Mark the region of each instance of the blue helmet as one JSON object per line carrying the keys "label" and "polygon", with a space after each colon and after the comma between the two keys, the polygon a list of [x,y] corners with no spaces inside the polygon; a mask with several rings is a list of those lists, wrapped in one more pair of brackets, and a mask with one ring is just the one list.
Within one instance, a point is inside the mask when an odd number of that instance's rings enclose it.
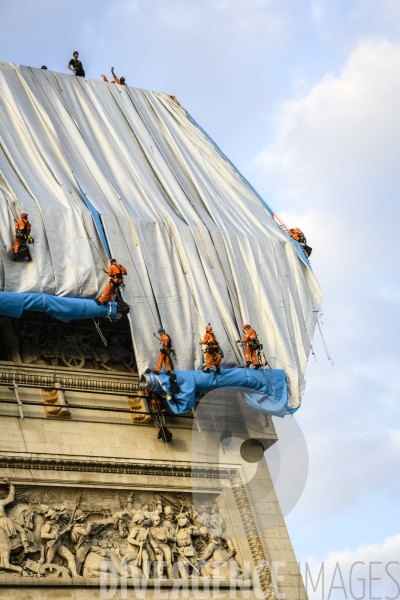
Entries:
{"label": "blue helmet", "polygon": [[166,332],[165,331],[165,329],[161,327],[161,328],[158,329],[158,333]]}

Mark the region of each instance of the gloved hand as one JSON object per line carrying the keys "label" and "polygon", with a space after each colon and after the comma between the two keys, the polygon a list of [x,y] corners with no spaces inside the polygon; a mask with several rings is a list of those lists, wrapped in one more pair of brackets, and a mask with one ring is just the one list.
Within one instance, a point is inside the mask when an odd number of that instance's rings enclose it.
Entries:
{"label": "gloved hand", "polygon": [[28,238],[28,242],[29,244],[33,244],[34,243],[34,239],[30,236]]}
{"label": "gloved hand", "polygon": [[236,343],[238,344],[242,344],[242,341],[241,340],[237,340]]}

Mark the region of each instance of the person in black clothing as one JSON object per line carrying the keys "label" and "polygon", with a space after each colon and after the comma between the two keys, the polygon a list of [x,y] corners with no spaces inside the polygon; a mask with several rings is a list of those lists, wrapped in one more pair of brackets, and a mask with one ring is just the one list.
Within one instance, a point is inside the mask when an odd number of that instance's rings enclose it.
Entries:
{"label": "person in black clothing", "polygon": [[79,54],[76,50],[73,54],[73,58],[70,61],[68,65],[68,69],[75,72],[75,76],[85,77],[85,72],[83,68],[82,62],[78,59],[79,55]]}

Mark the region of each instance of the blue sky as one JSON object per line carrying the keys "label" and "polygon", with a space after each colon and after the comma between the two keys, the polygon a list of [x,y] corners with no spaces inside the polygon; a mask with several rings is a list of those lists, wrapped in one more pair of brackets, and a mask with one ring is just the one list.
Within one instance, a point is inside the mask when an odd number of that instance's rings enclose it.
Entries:
{"label": "blue sky", "polygon": [[64,71],[73,51],[78,49],[88,77],[98,78],[112,66],[130,85],[173,93],[288,224],[303,229],[313,250],[312,264],[324,290],[324,332],[335,366],[327,361],[317,332],[315,343],[317,362],[310,358],[304,403],[296,418],[306,437],[311,464],[304,494],[286,521],[299,560],[328,560],[329,556],[355,557],[360,556],[400,556],[400,485],[399,474],[400,426],[398,313],[400,304],[399,255],[396,232],[399,219],[400,59],[400,3],[396,0],[118,0],[84,0],[77,5],[51,1],[2,0],[2,10],[1,60]]}

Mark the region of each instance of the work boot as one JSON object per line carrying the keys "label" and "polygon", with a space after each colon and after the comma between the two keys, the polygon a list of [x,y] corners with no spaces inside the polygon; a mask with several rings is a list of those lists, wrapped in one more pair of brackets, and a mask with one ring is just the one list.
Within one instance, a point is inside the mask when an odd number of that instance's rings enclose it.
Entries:
{"label": "work boot", "polygon": [[100,299],[95,299],[96,304],[100,306],[101,304],[102,303],[98,300]]}
{"label": "work boot", "polygon": [[159,375],[160,372],[156,370],[152,372],[154,373],[152,374]]}
{"label": "work boot", "polygon": [[251,364],[251,361],[247,361],[246,364],[246,368],[249,368]]}
{"label": "work boot", "polygon": [[220,368],[216,368],[216,374],[220,374],[221,373]]}
{"label": "work boot", "polygon": [[259,369],[260,368],[260,364],[256,364],[254,367],[255,369]]}
{"label": "work boot", "polygon": [[18,254],[14,254],[13,259],[13,261],[17,261],[18,259]]}
{"label": "work boot", "polygon": [[171,375],[171,371],[169,370],[167,370],[166,373],[169,377]]}
{"label": "work boot", "polygon": [[204,371],[202,372],[206,373],[210,373],[210,368],[207,368],[202,370]]}

